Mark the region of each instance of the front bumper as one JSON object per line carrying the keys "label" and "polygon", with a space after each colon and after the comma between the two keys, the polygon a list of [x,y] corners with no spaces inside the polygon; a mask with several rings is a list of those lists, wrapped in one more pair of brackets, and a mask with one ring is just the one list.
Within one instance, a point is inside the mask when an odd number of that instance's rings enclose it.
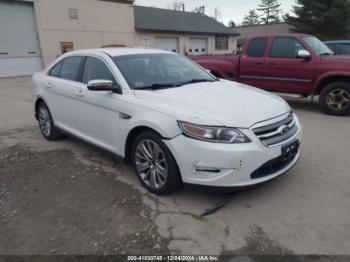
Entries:
{"label": "front bumper", "polygon": [[289,171],[298,161],[300,156],[300,151],[295,156],[295,157],[286,162],[278,164],[271,172],[266,172],[266,174],[255,178],[253,174],[265,167],[267,164],[279,159],[282,154],[282,147],[292,142],[298,140],[300,143],[302,139],[302,128],[297,120],[298,131],[294,136],[280,144],[275,146],[268,147],[263,144],[250,129],[242,129],[240,130],[252,140],[252,143],[240,144],[227,144],[211,143],[197,140],[181,135],[171,140],[164,141],[173,154],[181,173],[183,182],[188,184],[219,187],[247,187],[256,185],[273,179]]}

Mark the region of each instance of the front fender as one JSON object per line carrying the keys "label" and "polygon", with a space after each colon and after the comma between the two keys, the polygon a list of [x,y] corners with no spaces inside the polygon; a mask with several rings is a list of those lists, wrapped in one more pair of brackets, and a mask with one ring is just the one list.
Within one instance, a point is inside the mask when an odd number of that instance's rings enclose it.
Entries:
{"label": "front fender", "polygon": [[130,132],[136,128],[145,127],[151,129],[160,134],[162,138],[167,139],[171,139],[181,134],[182,132],[180,128],[177,123],[177,119],[171,116],[154,111],[152,112],[145,109],[146,112],[142,112],[142,115],[138,116],[134,116],[129,120],[121,120],[120,125],[120,146],[121,152],[120,150],[120,155],[124,155],[128,136],[129,136]]}
{"label": "front fender", "polygon": [[201,60],[196,62],[206,69],[210,70],[212,72],[218,77],[223,78],[227,78],[228,75],[232,75],[233,73],[233,63],[227,61],[217,60]]}
{"label": "front fender", "polygon": [[349,78],[350,80],[350,72],[348,71],[339,70],[335,71],[331,71],[321,74],[316,80],[313,90],[312,94],[318,94],[323,86],[323,83],[327,83],[329,79],[338,78]]}

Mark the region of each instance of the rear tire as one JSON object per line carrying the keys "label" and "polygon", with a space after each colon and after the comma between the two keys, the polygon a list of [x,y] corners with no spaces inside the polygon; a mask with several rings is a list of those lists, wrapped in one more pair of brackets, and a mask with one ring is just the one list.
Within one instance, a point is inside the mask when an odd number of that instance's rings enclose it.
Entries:
{"label": "rear tire", "polygon": [[63,136],[63,134],[59,132],[57,128],[54,123],[52,116],[49,109],[45,103],[46,102],[41,102],[38,107],[37,110],[37,115],[39,123],[39,127],[44,138],[50,141],[55,141],[61,139]]}
{"label": "rear tire", "polygon": [[320,103],[321,107],[325,113],[332,115],[339,116],[347,116],[350,112],[350,83],[342,81],[337,81],[339,82],[334,82],[329,84],[321,91],[320,98]]}
{"label": "rear tire", "polygon": [[182,188],[182,181],[179,169],[175,160],[171,152],[158,135],[152,132],[143,132],[135,139],[132,150],[132,161],[141,184],[150,192],[159,195],[171,194]]}

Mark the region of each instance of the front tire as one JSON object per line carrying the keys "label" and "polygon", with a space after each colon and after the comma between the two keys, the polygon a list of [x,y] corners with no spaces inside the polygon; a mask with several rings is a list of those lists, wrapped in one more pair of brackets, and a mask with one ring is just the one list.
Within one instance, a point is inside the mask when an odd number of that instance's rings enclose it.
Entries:
{"label": "front tire", "polygon": [[337,81],[339,82],[334,82],[327,85],[322,91],[320,95],[320,104],[324,112],[331,115],[340,116],[344,116],[350,114],[350,83],[341,81]]}
{"label": "front tire", "polygon": [[146,132],[139,135],[134,142],[132,152],[134,167],[139,179],[144,187],[150,192],[159,195],[171,194],[179,190],[182,186],[182,182],[180,172],[176,162],[172,154],[168,148],[163,142],[159,136],[152,132]]}
{"label": "front tire", "polygon": [[53,121],[50,111],[45,103],[46,102],[41,102],[38,107],[37,112],[38,119],[41,132],[45,139],[50,140],[48,141],[53,141],[61,139],[63,136],[57,129]]}

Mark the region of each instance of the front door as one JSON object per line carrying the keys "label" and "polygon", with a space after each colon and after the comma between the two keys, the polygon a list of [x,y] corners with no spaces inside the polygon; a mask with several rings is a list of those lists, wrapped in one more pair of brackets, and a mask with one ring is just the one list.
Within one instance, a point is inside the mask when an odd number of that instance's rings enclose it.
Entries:
{"label": "front door", "polygon": [[311,57],[310,59],[297,58],[298,51],[302,50],[306,50],[306,47],[297,39],[293,37],[275,37],[272,42],[271,49],[265,61],[264,75],[263,73],[264,83],[263,88],[269,91],[292,93],[308,94],[312,90],[314,82],[316,70],[315,57]]}
{"label": "front door", "polygon": [[251,40],[249,44],[248,48],[240,58],[239,77],[239,82],[256,87],[262,88],[263,74],[264,67],[265,63],[265,55],[267,47],[268,42],[268,38],[256,38]]}
{"label": "front door", "polygon": [[86,58],[86,61],[82,73],[81,85],[76,95],[77,97],[77,111],[72,113],[78,116],[79,129],[85,140],[102,147],[112,152],[119,153],[119,136],[120,132],[119,128],[120,120],[120,101],[121,95],[113,93],[109,91],[88,91],[87,86],[88,82],[92,80],[110,80],[117,83],[115,78],[111,70],[105,62],[99,58],[90,56]]}

